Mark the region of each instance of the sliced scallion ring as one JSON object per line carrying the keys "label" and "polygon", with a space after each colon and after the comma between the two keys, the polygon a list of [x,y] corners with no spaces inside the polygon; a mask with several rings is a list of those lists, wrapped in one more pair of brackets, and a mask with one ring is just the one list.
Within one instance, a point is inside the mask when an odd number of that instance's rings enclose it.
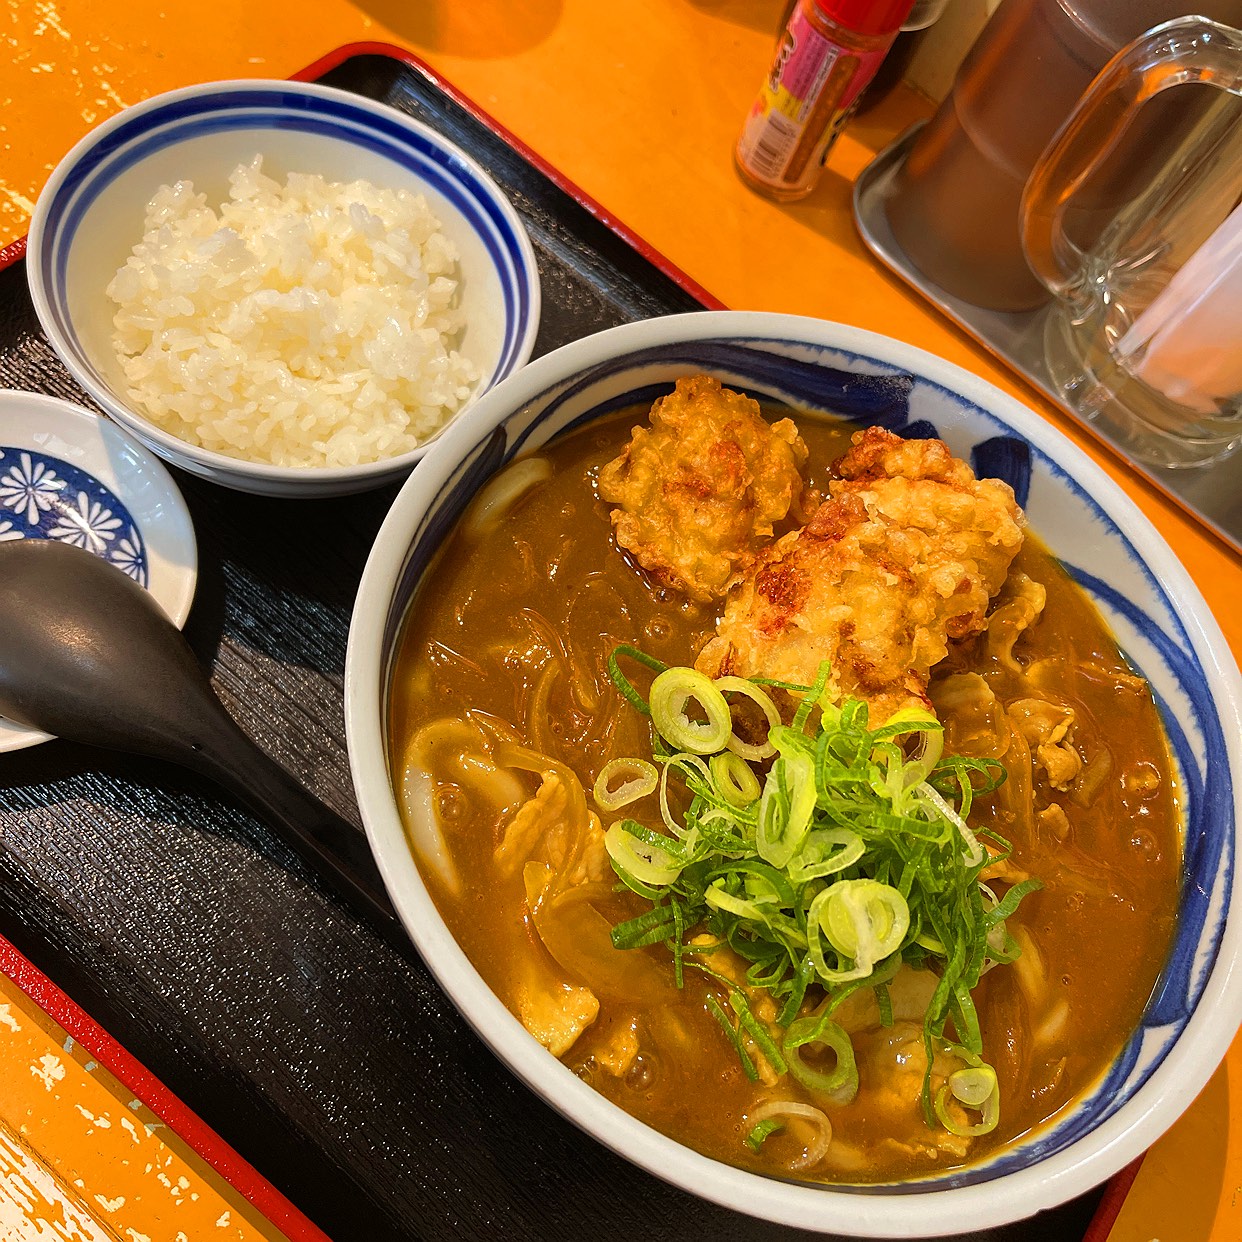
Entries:
{"label": "sliced scallion ring", "polygon": [[749,764],[732,749],[712,756],[709,762],[710,773],[719,794],[732,805],[741,808],[747,807],[760,797],[761,789],[758,779]]}
{"label": "sliced scallion ring", "polygon": [[988,1066],[967,1068],[954,1072],[947,1081],[953,1095],[959,1102],[973,1109],[982,1109],[984,1104],[997,1087],[997,1078],[994,1070]]}
{"label": "sliced scallion ring", "polygon": [[[976,1137],[992,1132],[999,1122],[999,1087],[995,1070],[972,1055],[967,1054],[973,1064],[952,1073],[938,1091],[935,1100],[935,1110],[938,1118],[949,1132],[962,1137]],[[962,1126],[954,1118],[948,1107],[950,1097],[969,1110],[979,1113],[980,1121],[974,1125]]]}
{"label": "sliced scallion ring", "polygon": [[908,788],[925,779],[933,770],[943,754],[944,740],[943,726],[934,714],[926,709],[911,707],[900,709],[891,715],[882,727],[874,732],[873,736],[879,739],[885,739],[916,734],[917,740],[914,753],[904,761],[903,782]]}
{"label": "sliced scallion ring", "polygon": [[659,783],[659,772],[651,762],[637,758],[617,758],[606,763],[599,773],[593,787],[594,800],[601,809],[607,811],[616,810],[654,792]]}
{"label": "sliced scallion ring", "polygon": [[822,894],[825,898],[819,917],[820,925],[832,946],[842,957],[852,959],[856,965],[870,967],[899,949],[909,927],[909,907],[899,891],[890,885],[867,879],[838,881]]}
{"label": "sliced scallion ring", "polygon": [[854,864],[866,853],[866,845],[858,834],[846,828],[813,829],[806,837],[799,852],[787,865],[790,877],[800,883],[834,874]]}
{"label": "sliced scallion ring", "polygon": [[[769,730],[781,723],[780,713],[769,695],[759,686],[750,680],[733,675],[715,679],[713,685],[724,694],[735,693],[748,698],[760,708],[766,718]],[[727,742],[729,750],[746,760],[752,761],[767,758],[775,754],[775,748],[769,740],[759,744],[744,743],[734,732]]]}
{"label": "sliced scallion ring", "polygon": [[[673,747],[697,755],[710,755],[723,750],[732,734],[732,718],[723,693],[704,675],[690,668],[672,668],[658,675],[651,685],[649,703],[653,724],[661,736]],[[692,702],[697,703],[706,719],[702,721],[690,720],[686,707]]]}
{"label": "sliced scallion ring", "polygon": [[676,851],[677,843],[645,828],[631,820],[622,820],[611,825],[605,834],[605,847],[615,865],[644,885],[656,887],[669,885],[676,880],[685,864]]}
{"label": "sliced scallion ring", "polygon": [[[841,1103],[850,1102],[858,1091],[859,1079],[852,1044],[849,1036],[842,1027],[828,1016],[811,1015],[796,1020],[787,1028],[783,1041],[783,1049],[791,1074],[801,1085],[810,1090],[834,1095]],[[834,1068],[827,1072],[813,1068],[804,1062],[800,1049],[810,1046],[819,1046],[831,1049],[837,1060]]]}
{"label": "sliced scallion ring", "polygon": [[769,772],[759,804],[756,847],[761,858],[775,867],[783,868],[798,851],[807,835],[816,803],[815,764],[810,756],[797,751],[780,754]]}
{"label": "sliced scallion ring", "polygon": [[753,1152],[758,1153],[764,1141],[773,1133],[778,1132],[784,1128],[784,1123],[773,1117],[769,1118],[756,1124],[747,1135],[744,1140],[746,1144]]}
{"label": "sliced scallion ring", "polygon": [[832,1124],[828,1117],[821,1109],[798,1101],[786,1100],[770,1100],[751,1112],[748,1119],[756,1127],[769,1120],[798,1120],[809,1124],[812,1130],[812,1138],[807,1144],[802,1156],[789,1162],[789,1167],[793,1172],[814,1168],[826,1155],[832,1140]]}
{"label": "sliced scallion ring", "polygon": [[829,967],[826,961],[821,940],[821,932],[824,909],[830,897],[831,887],[821,891],[814,897],[808,909],[806,930],[809,958],[820,980],[831,985],[846,983],[867,978],[872,972],[872,966],[867,964],[857,964],[852,968],[842,970]]}

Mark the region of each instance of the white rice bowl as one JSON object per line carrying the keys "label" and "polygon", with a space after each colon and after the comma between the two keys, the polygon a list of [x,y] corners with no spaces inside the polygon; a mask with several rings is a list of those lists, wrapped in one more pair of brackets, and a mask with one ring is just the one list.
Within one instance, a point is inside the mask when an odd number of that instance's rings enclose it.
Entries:
{"label": "white rice bowl", "polygon": [[216,211],[188,180],[160,187],[147,206],[143,237],[107,288],[116,309],[113,341],[131,400],[157,425],[185,442],[244,460],[296,467],[351,466],[383,460],[416,449],[434,435],[471,396],[479,371],[453,347],[463,327],[458,300],[458,254],[422,195],[358,180],[339,185],[314,174],[290,173],[284,185],[263,174],[259,156],[231,172],[228,198]]}

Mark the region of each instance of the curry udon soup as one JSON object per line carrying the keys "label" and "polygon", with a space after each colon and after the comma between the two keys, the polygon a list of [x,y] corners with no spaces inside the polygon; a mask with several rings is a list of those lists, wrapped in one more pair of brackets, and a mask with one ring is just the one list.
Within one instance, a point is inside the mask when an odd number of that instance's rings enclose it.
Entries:
{"label": "curry udon soup", "polygon": [[[444,544],[411,607],[393,671],[390,730],[393,776],[421,871],[445,921],[483,978],[529,1031],[580,1077],[636,1117],[707,1155],[757,1171],[833,1183],[914,1178],[969,1163],[1045,1124],[1094,1083],[1135,1027],[1170,946],[1181,869],[1178,808],[1169,750],[1149,687],[1129,667],[1092,603],[1029,535],[989,613],[985,632],[953,645],[929,687],[944,732],[875,737],[854,710],[810,704],[811,695],[782,690],[784,727],[816,740],[835,786],[817,791],[818,803],[854,797],[849,781],[938,791],[952,813],[970,786],[967,835],[942,835],[865,877],[851,855],[859,830],[830,823],[818,854],[794,879],[738,844],[760,788],[784,758],[672,757],[644,710],[661,665],[684,674],[713,632],[715,610],[653,584],[616,548],[595,479],[646,411],[630,411],[566,436],[492,480]],[[820,470],[848,447],[850,428],[807,418],[798,425]],[[687,812],[722,848],[678,872]],[[902,873],[937,859],[947,868],[927,881],[951,892],[938,913]],[[689,706],[680,723],[706,730],[706,709]],[[764,721],[751,698],[735,694],[732,708],[753,718]],[[929,776],[928,747],[952,764]],[[909,836],[932,832],[906,807]],[[905,894],[905,918],[886,892]]]}

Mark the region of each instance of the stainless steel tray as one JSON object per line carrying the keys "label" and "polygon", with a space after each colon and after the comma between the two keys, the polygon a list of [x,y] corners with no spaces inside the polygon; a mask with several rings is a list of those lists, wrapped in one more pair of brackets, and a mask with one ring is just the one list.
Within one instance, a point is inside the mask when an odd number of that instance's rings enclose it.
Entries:
{"label": "stainless steel tray", "polygon": [[1242,552],[1242,454],[1210,466],[1187,469],[1163,469],[1135,461],[1102,425],[1091,422],[1065,403],[1054,386],[1045,365],[1043,345],[1046,308],[1017,313],[990,311],[957,299],[923,276],[911,263],[892,235],[885,208],[896,175],[922,123],[909,129],[881,153],[859,174],[853,196],[855,222],[865,243],[888,268],[928,300],[971,337],[1126,462],[1149,483],[1205,525],[1237,552]]}

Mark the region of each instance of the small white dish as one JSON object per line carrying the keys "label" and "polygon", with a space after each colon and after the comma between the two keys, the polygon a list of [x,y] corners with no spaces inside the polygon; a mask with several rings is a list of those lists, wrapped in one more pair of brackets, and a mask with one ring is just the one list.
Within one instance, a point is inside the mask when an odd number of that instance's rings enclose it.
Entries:
{"label": "small white dish", "polygon": [[[171,475],[154,456],[113,424],[89,410],[57,398],[23,391],[0,391],[0,542],[26,538],[56,539],[87,549],[116,565],[146,588],[178,627],[184,624],[193,600],[197,577],[197,547],[190,514]],[[17,750],[48,740],[50,735],[0,719],[0,753]]]}
{"label": "small white dish", "polygon": [[87,135],[61,160],[40,194],[29,230],[27,271],[34,307],[48,340],[69,371],[101,408],[160,457],[198,476],[241,491],[288,497],[328,497],[375,488],[406,476],[436,437],[410,452],[358,466],[296,467],[250,461],[190,444],[149,420],[132,402],[111,340],[115,306],[105,294],[108,284],[142,237],[145,206],[159,187],[187,179],[216,206],[226,198],[230,171],[262,155],[264,174],[281,181],[293,172],[316,173],[335,183],[358,179],[422,194],[459,253],[460,307],[466,323],[458,348],[480,373],[474,394],[458,412],[531,358],[539,323],[540,287],[534,251],[524,225],[505,195],[475,160],[431,129],[390,107],[332,88],[299,82],[248,80],[210,83],[169,92],[125,109]]}

